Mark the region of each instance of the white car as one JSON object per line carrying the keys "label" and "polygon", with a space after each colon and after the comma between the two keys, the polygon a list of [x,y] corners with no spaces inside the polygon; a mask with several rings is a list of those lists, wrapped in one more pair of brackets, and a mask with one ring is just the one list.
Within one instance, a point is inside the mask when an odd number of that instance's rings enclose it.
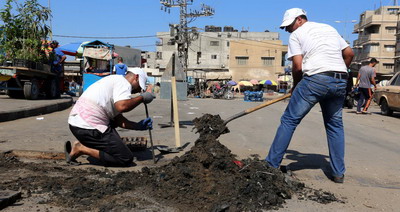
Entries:
{"label": "white car", "polygon": [[379,87],[375,90],[374,95],[374,99],[381,109],[381,113],[384,115],[389,115],[389,116],[393,114],[393,111],[399,111],[400,113],[400,72],[397,72],[387,83],[385,86]]}

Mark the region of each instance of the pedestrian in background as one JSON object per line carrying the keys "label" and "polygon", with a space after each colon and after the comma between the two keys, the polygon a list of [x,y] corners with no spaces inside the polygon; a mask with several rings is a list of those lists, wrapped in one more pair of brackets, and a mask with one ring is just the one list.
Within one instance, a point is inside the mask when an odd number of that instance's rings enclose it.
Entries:
{"label": "pedestrian in background", "polygon": [[293,87],[291,91],[292,95],[289,103],[284,113],[281,118],[281,123],[277,131],[266,160],[271,167],[278,168],[288,147],[296,127],[317,102],[320,104],[327,136],[332,174],[332,180],[337,183],[343,183],[345,170],[344,154],[345,146],[344,132],[342,118],[342,108],[345,95],[348,76],[347,70],[354,56],[353,51],[345,41],[334,28],[326,24],[312,22],[308,22],[306,13],[303,9],[297,8],[293,8],[286,11],[283,18],[283,22],[280,27],[290,33],[288,48],[288,59],[292,61]]}
{"label": "pedestrian in background", "polygon": [[[359,71],[356,82],[355,86],[359,88],[358,89],[360,93],[360,97],[357,103],[357,109],[356,113],[359,114],[365,114],[369,113],[367,111],[372,100],[372,85],[375,90],[377,86],[375,80],[376,72],[374,67],[380,62],[375,59],[376,58],[371,58],[368,65],[362,66]],[[361,112],[361,109],[364,104],[364,108]]]}
{"label": "pedestrian in background", "polygon": [[56,79],[56,97],[59,98],[61,94],[60,85],[61,84],[60,79],[63,73],[63,63],[65,62],[66,58],[66,56],[59,47],[59,42],[55,40],[53,40],[50,44],[50,46],[52,49],[50,56],[51,64],[51,71],[56,74],[55,81]]}
{"label": "pedestrian in background", "polygon": [[114,71],[113,69],[114,74],[121,75],[125,76],[126,73],[128,68],[123,62],[123,58],[122,57],[118,57],[118,62],[114,67]]}

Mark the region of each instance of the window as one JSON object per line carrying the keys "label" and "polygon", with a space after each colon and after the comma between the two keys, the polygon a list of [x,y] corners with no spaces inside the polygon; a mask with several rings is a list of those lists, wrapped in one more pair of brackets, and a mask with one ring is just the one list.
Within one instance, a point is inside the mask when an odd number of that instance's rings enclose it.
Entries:
{"label": "window", "polygon": [[148,53],[147,58],[151,58],[150,53],[149,55]]}
{"label": "window", "polygon": [[211,59],[217,59],[217,55],[211,55]]}
{"label": "window", "polygon": [[202,53],[203,52],[197,52],[197,64],[200,64],[200,60]]}
{"label": "window", "polygon": [[387,14],[396,15],[397,15],[397,13],[399,9],[397,8],[388,8],[387,10]]}
{"label": "window", "polygon": [[393,70],[394,68],[394,64],[384,63],[383,64],[384,68],[388,70]]}
{"label": "window", "polygon": [[385,51],[390,52],[394,52],[395,50],[395,45],[385,45],[384,48],[385,46]]}
{"label": "window", "polygon": [[366,45],[365,47],[365,51],[363,51],[367,53],[374,52],[378,52],[379,46],[379,44],[369,44],[371,45]]}
{"label": "window", "polygon": [[247,65],[249,57],[245,56],[239,56],[235,57],[236,60],[238,65]]}
{"label": "window", "polygon": [[400,76],[399,78],[400,75],[396,75],[398,76],[394,79],[392,81],[390,85],[400,85]]}
{"label": "window", "polygon": [[386,31],[386,33],[391,34],[396,34],[396,27],[385,27]]}
{"label": "window", "polygon": [[219,41],[210,41],[210,46],[219,46]]}
{"label": "window", "polygon": [[156,59],[162,59],[162,52],[157,52],[156,55]]}
{"label": "window", "polygon": [[227,47],[231,46],[230,45],[230,42],[228,40],[227,42]]}
{"label": "window", "polygon": [[275,58],[273,57],[261,57],[261,59],[263,63],[264,66],[273,66]]}

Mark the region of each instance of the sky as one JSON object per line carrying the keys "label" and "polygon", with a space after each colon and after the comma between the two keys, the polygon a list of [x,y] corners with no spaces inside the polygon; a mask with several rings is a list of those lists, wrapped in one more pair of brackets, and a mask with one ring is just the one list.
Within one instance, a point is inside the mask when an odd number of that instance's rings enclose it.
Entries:
{"label": "sky", "polygon": [[[179,8],[171,8],[170,13],[162,11],[160,0],[37,0],[44,6],[50,5],[52,12],[51,25],[54,39],[59,41],[60,45],[76,42],[96,40],[92,38],[59,37],[63,36],[113,37],[155,36],[144,38],[114,39],[99,38],[99,40],[113,44],[123,46],[129,45],[144,51],[155,51],[156,33],[169,31],[169,24],[179,24]],[[309,21],[319,22],[328,24],[336,28],[341,35],[352,44],[358,34],[352,34],[354,24],[358,23],[360,14],[366,10],[373,10],[382,6],[393,5],[393,0],[193,0],[193,5],[188,6],[188,10],[200,10],[202,3],[215,8],[215,15],[208,17],[199,17],[188,26],[204,29],[206,25],[223,26],[231,26],[239,30],[245,29],[254,32],[262,32],[267,30],[280,33],[280,39],[286,44],[290,34],[279,28],[285,10],[296,7],[306,10]],[[2,9],[5,3],[0,3]]]}

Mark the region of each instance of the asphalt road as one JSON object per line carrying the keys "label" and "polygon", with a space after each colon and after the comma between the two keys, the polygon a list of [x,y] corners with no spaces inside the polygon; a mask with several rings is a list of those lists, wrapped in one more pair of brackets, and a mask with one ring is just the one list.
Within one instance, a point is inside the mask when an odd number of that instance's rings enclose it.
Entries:
{"label": "asphalt road", "polygon": [[[398,164],[400,160],[400,142],[399,135],[400,113],[395,113],[394,117],[380,116],[378,106],[374,105],[370,108],[372,115],[356,115],[354,110],[344,109],[344,118],[346,141],[346,160],[347,170],[344,184],[336,184],[330,181],[324,173],[329,161],[326,137],[319,105],[316,105],[304,119],[297,129],[282,164],[288,165],[296,177],[307,185],[312,187],[330,191],[345,199],[346,204],[336,203],[325,205],[312,202],[292,200],[286,205],[285,211],[384,211],[396,211],[400,206],[400,169]],[[64,140],[75,140],[68,128],[67,118],[71,108],[63,111],[0,123],[0,151],[13,150],[32,150],[62,152]],[[256,154],[265,157],[274,136],[287,102],[280,102],[230,122],[228,126],[231,132],[221,136],[219,140],[240,158],[245,158],[251,155]],[[205,113],[219,114],[223,119],[261,103],[245,102],[241,100],[190,99],[179,103],[179,119],[187,124],[196,117],[200,116]],[[155,145],[175,146],[174,128],[159,128],[157,124],[170,122],[170,101],[157,99],[149,105],[149,112],[154,121],[155,128],[152,134]],[[181,128],[181,143],[192,142],[185,150],[189,150],[198,136],[188,124],[186,128]],[[138,121],[146,117],[144,106],[140,105],[136,109],[124,115],[132,120]],[[139,169],[144,166],[153,166],[151,156],[137,158],[136,162],[139,166],[128,169]],[[120,136],[149,136],[147,131],[131,131],[120,129]],[[160,164],[167,162],[174,156],[178,156],[182,153],[159,156]],[[79,168],[89,167],[85,165]]]}

